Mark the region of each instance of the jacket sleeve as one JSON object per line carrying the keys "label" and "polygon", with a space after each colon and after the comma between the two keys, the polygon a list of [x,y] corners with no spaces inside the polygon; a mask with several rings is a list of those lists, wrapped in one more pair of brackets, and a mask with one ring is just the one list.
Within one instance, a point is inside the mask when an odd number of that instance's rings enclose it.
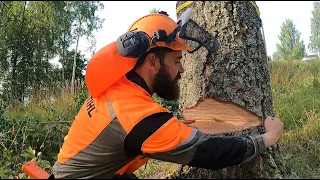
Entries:
{"label": "jacket sleeve", "polygon": [[128,156],[143,154],[148,157],[155,159],[197,167],[216,170],[233,165],[248,162],[265,150],[263,139],[260,135],[256,136],[240,137],[232,136],[218,137],[206,135],[194,128],[189,127],[179,121],[171,113],[164,112],[160,113],[154,114],[142,120],[132,129],[124,140],[125,150]]}

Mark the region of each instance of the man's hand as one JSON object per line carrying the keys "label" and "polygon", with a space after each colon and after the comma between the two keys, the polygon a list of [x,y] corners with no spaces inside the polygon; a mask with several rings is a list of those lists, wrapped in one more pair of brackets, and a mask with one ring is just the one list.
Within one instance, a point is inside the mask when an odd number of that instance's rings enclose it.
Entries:
{"label": "man's hand", "polygon": [[264,122],[264,126],[266,131],[267,132],[262,135],[264,140],[265,146],[267,148],[277,143],[280,139],[283,133],[284,126],[280,119],[273,117],[268,116],[265,120]]}

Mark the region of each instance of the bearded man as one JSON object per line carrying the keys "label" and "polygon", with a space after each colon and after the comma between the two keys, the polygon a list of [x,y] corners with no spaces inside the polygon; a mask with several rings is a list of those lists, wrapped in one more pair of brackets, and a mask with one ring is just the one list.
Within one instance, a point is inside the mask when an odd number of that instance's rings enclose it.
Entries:
{"label": "bearded man", "polygon": [[[98,89],[95,97],[90,96],[86,101],[75,118],[60,150],[57,161],[54,165],[51,178],[99,178],[116,179],[123,178],[127,179],[136,178],[134,172],[147,162],[149,158],[197,167],[211,169],[218,169],[237,164],[246,163],[279,141],[283,131],[283,124],[279,119],[267,117],[264,124],[266,132],[262,135],[243,137],[219,137],[209,136],[196,129],[185,125],[191,122],[180,121],[167,109],[163,107],[152,99],[152,95],[156,94],[166,100],[177,100],[179,96],[179,89],[178,82],[184,69],[181,63],[182,51],[191,49],[181,37],[175,36],[171,41],[157,42],[140,57],[136,59],[121,57],[117,51],[115,43],[111,43],[99,51],[89,62],[86,76],[95,77],[93,82],[88,78],[87,84]],[[158,13],[145,16],[139,19],[130,26],[129,31],[142,31],[150,36],[159,29],[169,34],[174,31],[179,25],[165,14]],[[106,89],[101,88],[105,84],[109,84]],[[107,62],[110,65],[102,65]],[[133,38],[131,43],[135,43]],[[96,89],[91,88],[92,92]]]}

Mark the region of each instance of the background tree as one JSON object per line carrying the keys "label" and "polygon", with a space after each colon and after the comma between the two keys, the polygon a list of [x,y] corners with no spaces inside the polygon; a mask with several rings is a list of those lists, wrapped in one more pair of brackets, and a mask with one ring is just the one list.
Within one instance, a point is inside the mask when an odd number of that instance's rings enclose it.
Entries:
{"label": "background tree", "polygon": [[278,52],[274,52],[272,56],[272,60],[280,60],[280,56]]}
{"label": "background tree", "polygon": [[[2,75],[1,82],[2,87],[1,91],[7,101],[14,105],[23,102],[25,97],[30,98],[31,94],[40,94],[43,92],[48,92],[48,89],[55,87],[65,80],[65,75],[66,64],[71,64],[66,60],[70,61],[68,50],[73,43],[74,38],[78,41],[80,37],[86,37],[91,46],[87,49],[90,50],[95,46],[95,40],[92,35],[93,31],[101,28],[102,20],[96,16],[96,12],[104,6],[98,2],[45,1],[0,1],[0,71]],[[48,61],[58,57],[62,65],[62,76],[56,73],[60,71],[58,66],[54,66]],[[76,77],[81,77],[76,74],[77,69],[83,67],[77,67],[76,58],[73,61],[73,74],[69,80]],[[72,57],[76,57],[76,51]]]}
{"label": "background tree", "polygon": [[[72,26],[71,7],[71,3],[66,1],[55,1],[55,5],[57,10],[55,15],[57,20],[59,20],[59,24],[57,24],[61,27],[59,28],[58,29],[60,36],[58,37],[57,44],[57,54],[59,57],[59,62],[60,62],[62,66],[61,71],[61,84],[63,87],[67,84],[63,84],[66,82],[65,73],[66,56],[68,49],[72,44],[73,43],[71,31],[72,30]],[[71,76],[70,79],[68,80],[71,80]]]}
{"label": "background tree", "polygon": [[[84,80],[84,71],[86,67],[88,61],[81,52],[78,52],[77,54],[75,74],[75,79]],[[73,62],[75,50],[71,50],[73,51],[68,51],[66,52],[65,61],[65,78],[70,80],[72,78],[73,68]]]}
{"label": "background tree", "polygon": [[154,14],[158,13],[159,11],[160,13],[160,9],[155,7],[154,8],[149,10],[149,13]]}
{"label": "background tree", "polygon": [[313,8],[311,22],[311,32],[309,48],[312,51],[310,52],[317,54],[320,58],[320,2],[318,1],[314,1],[313,4]]}
{"label": "background tree", "polygon": [[104,8],[103,4],[98,1],[72,1],[71,4],[71,16],[74,21],[73,22],[73,28],[72,32],[74,39],[76,42],[75,52],[74,56],[73,67],[71,83],[71,92],[74,92],[74,82],[75,78],[76,62],[76,54],[78,51],[78,46],[80,38],[81,37],[86,37],[87,42],[90,44],[89,50],[92,51],[95,47],[96,41],[93,35],[93,31],[98,30],[102,28],[102,24],[104,20],[96,16],[95,15],[96,12]]}
{"label": "background tree", "polygon": [[300,40],[300,37],[301,33],[297,30],[292,20],[290,19],[286,19],[281,26],[281,31],[279,36],[278,37],[280,41],[280,44],[276,44],[277,50],[278,54],[279,52],[280,59],[287,60],[300,60],[304,57],[305,53],[305,46],[303,40]]}
{"label": "background tree", "polygon": [[[191,33],[193,37],[197,37],[201,39],[216,37],[220,43],[220,49],[218,55],[209,54],[207,50],[203,47],[193,54],[183,53],[183,57],[182,62],[185,69],[180,82],[181,92],[179,101],[181,109],[192,107],[200,100],[204,98],[214,98],[221,101],[232,102],[261,117],[261,125],[266,116],[270,115],[274,115],[266,51],[262,35],[260,30],[261,24],[255,9],[249,2],[245,1],[195,1],[189,6],[193,8],[191,16],[191,23],[195,24],[192,28]],[[171,178],[202,178],[206,179],[225,178],[281,178],[280,170],[282,166],[278,161],[277,149],[278,145],[268,149],[268,152],[245,164],[233,166],[216,171],[186,166],[182,170],[175,173]],[[231,133],[223,133],[218,136],[227,136],[231,135],[240,136],[252,135],[257,133],[261,134],[265,132],[263,126],[258,127]],[[201,27],[207,30],[209,34],[203,36],[198,33]],[[176,9],[180,5],[187,1],[177,1]],[[185,11],[183,8],[179,14]],[[194,44],[187,42],[192,46]]]}

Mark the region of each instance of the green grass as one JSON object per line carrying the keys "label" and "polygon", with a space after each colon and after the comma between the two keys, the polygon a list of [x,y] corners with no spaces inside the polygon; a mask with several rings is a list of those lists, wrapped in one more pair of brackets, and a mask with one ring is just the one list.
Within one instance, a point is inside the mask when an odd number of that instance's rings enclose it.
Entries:
{"label": "green grass", "polygon": [[319,81],[320,69],[320,62],[318,61],[306,63],[302,62],[290,62],[281,61],[270,63],[271,84],[273,95],[274,108],[277,115],[284,123],[285,129],[284,137],[279,141],[282,146],[281,155],[287,174],[286,178],[320,178],[320,85]]}
{"label": "green grass", "polygon": [[177,170],[178,170],[179,166],[178,164],[156,160],[150,159],[147,163],[145,167],[145,165],[139,168],[135,173],[136,176],[140,179],[163,179],[170,176],[171,175]]}
{"label": "green grass", "polygon": [[[276,61],[269,64],[274,108],[277,116],[284,122],[285,128],[285,132],[280,142],[281,146],[281,160],[285,166],[286,174],[285,178],[320,178],[320,72],[320,62],[314,62],[306,63],[294,61],[292,62]],[[0,152],[4,155],[0,157],[0,178],[26,178],[21,169],[22,164],[31,160],[35,160],[41,167],[50,172],[64,137],[68,130],[70,124],[66,121],[72,121],[78,110],[87,96],[87,91],[83,88],[74,98],[67,93],[57,97],[55,102],[34,102],[25,107],[11,108],[0,107]],[[150,160],[147,164],[136,171],[136,175],[140,178],[164,178],[171,174],[178,168],[178,164],[154,160]],[[178,107],[178,102],[166,102],[155,96],[155,100],[165,106],[175,114]]]}
{"label": "green grass", "polygon": [[0,153],[4,155],[0,157],[0,179],[5,178],[26,178],[26,175],[22,172],[21,168],[24,163],[33,159],[39,165],[47,171],[51,173],[51,167],[56,160],[57,154],[63,142],[63,138],[67,133],[78,108],[79,100],[83,101],[79,95],[77,94],[75,99],[69,94],[62,94],[53,102],[45,100],[31,103],[26,106],[22,106],[14,108],[6,108],[5,111],[0,112],[0,130]]}

